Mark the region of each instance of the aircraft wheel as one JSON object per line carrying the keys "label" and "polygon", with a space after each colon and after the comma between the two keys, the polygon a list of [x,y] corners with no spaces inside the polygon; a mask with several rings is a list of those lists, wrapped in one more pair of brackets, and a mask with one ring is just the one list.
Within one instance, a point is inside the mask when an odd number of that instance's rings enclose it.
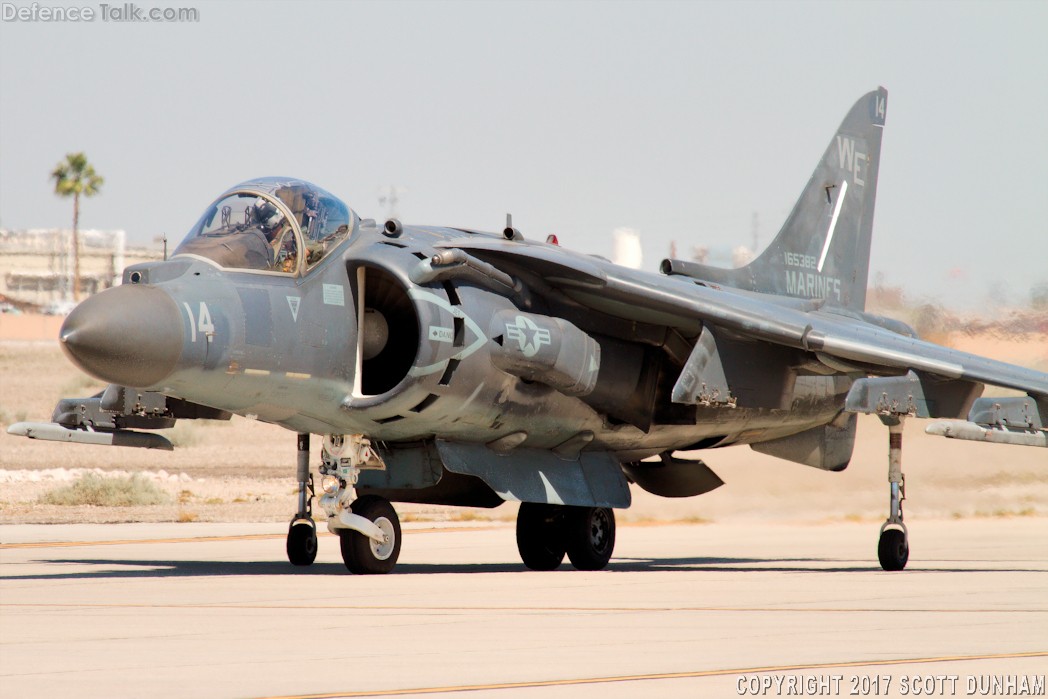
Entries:
{"label": "aircraft wheel", "polygon": [[340,547],[344,563],[351,572],[357,574],[384,574],[392,571],[398,559],[401,545],[401,529],[399,519],[391,503],[383,498],[369,495],[356,499],[351,506],[353,513],[373,521],[384,532],[385,540],[380,543],[363,534],[353,530],[340,530]]}
{"label": "aircraft wheel", "polygon": [[878,556],[882,569],[886,571],[902,571],[907,564],[909,552],[907,535],[904,531],[897,529],[885,529],[880,536],[878,547]]}
{"label": "aircraft wheel", "polygon": [[607,565],[613,552],[615,540],[615,521],[613,509],[600,507],[571,507],[568,511],[564,527],[564,540],[566,544],[566,552],[573,566],[580,570],[601,570]]}
{"label": "aircraft wheel", "polygon": [[519,554],[525,566],[531,570],[550,571],[559,567],[563,560],[565,553],[559,515],[557,506],[538,503],[521,503],[516,524],[516,538]]}
{"label": "aircraft wheel", "polygon": [[296,566],[307,566],[312,564],[315,560],[318,548],[318,543],[315,525],[312,521],[299,520],[292,523],[287,536],[286,549],[289,562]]}

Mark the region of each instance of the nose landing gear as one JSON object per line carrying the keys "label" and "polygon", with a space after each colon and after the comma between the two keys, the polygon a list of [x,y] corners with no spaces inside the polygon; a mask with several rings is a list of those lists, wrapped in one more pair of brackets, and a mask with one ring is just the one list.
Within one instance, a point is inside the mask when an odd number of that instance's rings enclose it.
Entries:
{"label": "nose landing gear", "polygon": [[[336,435],[325,438],[321,471],[324,475],[325,493],[320,502],[327,514],[329,529],[340,536],[340,547],[345,565],[354,574],[390,573],[398,560],[401,544],[401,529],[398,516],[389,501],[373,495],[356,498],[355,485],[361,468],[385,468],[384,463],[371,449],[369,441],[357,435],[346,437]],[[316,494],[309,466],[310,434],[298,434],[297,441],[298,509],[290,524],[286,544],[287,558],[294,566],[308,566],[315,562],[318,546],[316,524],[312,516],[312,501]]]}
{"label": "nose landing gear", "polygon": [[360,435],[332,435],[325,438],[321,471],[324,475],[324,494],[320,502],[328,516],[328,529],[339,536],[341,553],[347,569],[356,574],[384,574],[392,571],[398,559],[401,546],[401,529],[399,519],[391,503],[385,499],[371,494],[357,498],[355,487],[362,469],[385,469],[385,463],[372,448],[369,440]]}
{"label": "nose landing gear", "polygon": [[367,495],[354,500],[351,506],[353,514],[370,522],[380,531],[381,539],[363,533],[352,529],[343,529],[339,531],[341,551],[344,563],[351,572],[357,574],[384,574],[392,571],[398,559],[401,545],[401,529],[399,519],[391,503],[383,498],[371,495]]}

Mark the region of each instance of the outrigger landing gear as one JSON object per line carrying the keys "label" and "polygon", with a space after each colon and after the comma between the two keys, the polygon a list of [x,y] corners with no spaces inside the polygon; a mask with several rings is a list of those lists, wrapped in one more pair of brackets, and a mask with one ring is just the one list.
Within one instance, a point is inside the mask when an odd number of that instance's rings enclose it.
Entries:
{"label": "outrigger landing gear", "polygon": [[902,503],[905,499],[905,479],[901,469],[901,459],[904,417],[898,416],[881,416],[881,420],[889,427],[889,461],[890,513],[888,518],[881,528],[878,549],[878,558],[882,568],[886,571],[899,571],[905,568],[909,557],[908,533],[903,520]]}
{"label": "outrigger landing gear", "polygon": [[306,433],[297,435],[297,450],[298,510],[290,524],[287,537],[286,550],[289,561],[295,566],[309,566],[315,561],[318,546],[316,525],[312,517],[312,501],[315,494],[312,476],[309,469],[309,457],[310,435]]}
{"label": "outrigger landing gear", "polygon": [[534,503],[522,503],[517,518],[516,535],[518,550],[525,566],[532,570],[549,571],[559,567],[566,553],[574,568],[581,570],[602,570],[610,560],[615,544],[615,519],[613,509],[601,507],[580,507]]}
{"label": "outrigger landing gear", "polygon": [[401,546],[401,528],[398,516],[389,500],[373,495],[367,495],[357,498],[355,488],[361,469],[385,469],[385,464],[371,448],[370,441],[360,435],[330,435],[324,441],[322,473],[324,494],[319,502],[328,516],[329,530],[339,535],[341,553],[347,569],[356,574],[384,574],[392,571],[398,559]]}

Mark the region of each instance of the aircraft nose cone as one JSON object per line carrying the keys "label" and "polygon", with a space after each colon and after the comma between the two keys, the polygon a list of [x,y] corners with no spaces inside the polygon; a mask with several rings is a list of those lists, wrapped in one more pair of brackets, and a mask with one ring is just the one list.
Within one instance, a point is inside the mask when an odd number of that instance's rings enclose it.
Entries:
{"label": "aircraft nose cone", "polygon": [[159,383],[173,371],[181,355],[183,339],[183,321],[177,306],[169,295],[155,286],[121,285],[92,296],[77,306],[66,319],[60,331],[61,345],[67,356],[85,372],[110,383],[137,388],[149,387]]}

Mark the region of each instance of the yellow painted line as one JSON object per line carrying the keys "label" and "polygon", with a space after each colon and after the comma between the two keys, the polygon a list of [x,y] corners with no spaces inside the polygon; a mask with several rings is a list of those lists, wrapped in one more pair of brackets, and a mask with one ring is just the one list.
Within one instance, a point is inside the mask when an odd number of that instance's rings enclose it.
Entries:
{"label": "yellow painted line", "polygon": [[[110,540],[90,541],[42,542],[31,542],[0,544],[0,550],[9,549],[25,549],[83,547],[140,544],[169,544],[201,542],[206,543],[251,540],[282,539],[286,538],[286,534],[246,534],[239,535],[200,537]],[[482,527],[455,527],[416,529],[403,529],[403,535],[427,534],[447,532],[486,531],[499,528],[492,526]],[[329,532],[319,530],[318,536],[335,536]]]}
{"label": "yellow painted line", "polygon": [[920,664],[1048,657],[1048,650],[1034,652],[894,659],[787,665],[669,673],[645,674],[538,681],[531,681],[419,688],[271,696],[258,699],[348,699],[364,697],[379,697],[513,689],[522,689],[620,683],[657,680],[691,679],[737,675],[792,672],[796,671]]}
{"label": "yellow painted line", "polygon": [[[15,543],[0,543],[0,550],[11,549],[59,548],[143,544],[157,544],[207,542],[223,542],[245,540],[281,539],[286,537],[286,534],[255,534],[195,537],[179,537],[148,539],[129,539],[86,541],[25,542]],[[507,528],[509,523],[496,521],[480,526],[469,526],[434,527],[423,529],[403,529],[404,535],[473,532],[484,532]],[[673,522],[665,523],[623,523],[618,526],[673,526]],[[334,536],[325,530],[318,530],[319,536]]]}
{"label": "yellow painted line", "polygon": [[122,603],[0,603],[0,608],[71,609],[225,609],[322,610],[437,613],[444,614],[453,612],[490,614],[495,613],[613,613],[617,614],[656,613],[845,613],[887,613],[900,612],[932,614],[1048,614],[1048,609],[931,609],[855,608],[786,608],[764,607],[581,607],[559,606],[453,606],[326,604],[321,607],[311,603],[289,604],[216,603],[212,604],[180,603]]}
{"label": "yellow painted line", "polygon": [[106,540],[96,541],[38,542],[0,544],[0,549],[25,549],[105,546],[139,544],[156,544],[202,542],[202,543],[244,540],[285,539],[285,534],[256,534],[247,535],[175,538]]}
{"label": "yellow painted line", "polygon": [[268,370],[258,369],[246,368],[242,371],[245,375],[268,376],[271,372]]}
{"label": "yellow painted line", "polygon": [[311,374],[305,373],[290,372],[286,372],[286,377],[290,379],[299,379],[303,380],[311,378]]}

